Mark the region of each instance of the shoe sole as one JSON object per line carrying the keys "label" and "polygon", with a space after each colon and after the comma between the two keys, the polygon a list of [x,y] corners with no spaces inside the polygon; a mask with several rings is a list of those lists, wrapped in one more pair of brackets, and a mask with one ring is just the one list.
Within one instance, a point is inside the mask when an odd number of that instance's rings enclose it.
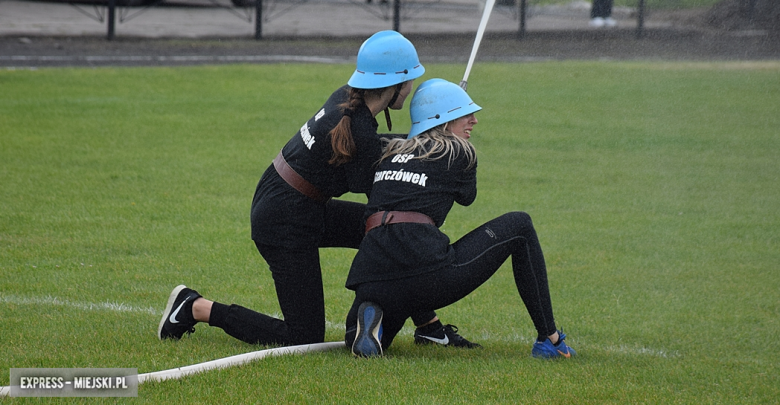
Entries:
{"label": "shoe sole", "polygon": [[165,340],[162,336],[162,331],[165,323],[169,316],[172,310],[177,297],[183,289],[188,288],[184,285],[179,285],[173,289],[170,295],[165,309],[161,320],[158,327],[158,331],[157,335],[160,340]]}
{"label": "shoe sole", "polygon": [[366,357],[383,356],[379,335],[379,331],[383,315],[382,311],[379,307],[369,303],[364,303],[359,307],[357,330],[355,341],[352,346],[352,354],[359,357]]}

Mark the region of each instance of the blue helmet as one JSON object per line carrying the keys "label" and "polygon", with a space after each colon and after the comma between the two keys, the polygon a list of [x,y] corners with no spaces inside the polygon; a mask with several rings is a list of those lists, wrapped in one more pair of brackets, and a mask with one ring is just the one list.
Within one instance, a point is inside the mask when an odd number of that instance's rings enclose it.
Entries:
{"label": "blue helmet", "polygon": [[411,101],[410,110],[412,125],[407,138],[409,139],[437,126],[481,110],[481,107],[474,103],[467,93],[460,86],[442,79],[431,79],[422,83],[415,92]]}
{"label": "blue helmet", "polygon": [[420,62],[415,48],[411,42],[399,33],[395,31],[388,30],[377,32],[364,42],[360,48],[357,57],[356,69],[349,80],[348,85],[354,88],[365,89],[375,89],[384,88],[423,76],[425,70]]}

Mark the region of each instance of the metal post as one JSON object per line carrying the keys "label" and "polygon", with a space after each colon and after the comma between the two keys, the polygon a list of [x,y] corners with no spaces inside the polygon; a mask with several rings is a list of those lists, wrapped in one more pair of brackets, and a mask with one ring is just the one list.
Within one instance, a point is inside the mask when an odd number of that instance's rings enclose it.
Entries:
{"label": "metal post", "polygon": [[108,27],[107,40],[113,40],[114,36],[115,28],[115,12],[116,0],[109,0],[108,5]]}
{"label": "metal post", "polygon": [[255,0],[255,6],[256,10],[255,17],[256,22],[255,27],[255,39],[258,40],[262,39],[262,0]]}
{"label": "metal post", "polygon": [[393,9],[394,7],[393,14],[393,30],[400,32],[400,1],[402,0],[394,0]]}
{"label": "metal post", "polygon": [[519,5],[520,10],[519,11],[519,27],[518,38],[521,39],[524,37],[526,30],[526,8],[527,4],[526,0],[520,0]]}
{"label": "metal post", "polygon": [[642,37],[643,33],[644,15],[645,1],[643,0],[639,0],[638,7],[637,25],[636,38],[638,39]]}

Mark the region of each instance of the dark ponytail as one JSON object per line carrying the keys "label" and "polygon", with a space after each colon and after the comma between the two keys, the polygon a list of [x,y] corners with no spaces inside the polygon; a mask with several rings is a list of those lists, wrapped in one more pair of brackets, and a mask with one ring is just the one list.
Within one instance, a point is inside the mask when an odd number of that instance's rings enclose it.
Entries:
{"label": "dark ponytail", "polygon": [[352,136],[351,127],[352,114],[354,114],[360,106],[365,104],[365,99],[366,93],[373,90],[350,88],[348,90],[348,100],[338,106],[344,114],[339,122],[330,132],[333,155],[328,163],[336,166],[347,163],[352,160],[356,148],[354,140]]}
{"label": "dark ponytail", "polygon": [[330,145],[333,150],[333,155],[327,163],[338,166],[351,161],[356,149],[355,141],[352,137],[352,115],[362,106],[366,105],[366,96],[373,97],[380,97],[387,88],[375,89],[358,89],[351,87],[347,89],[347,101],[338,105],[343,115],[338,124],[330,130]]}
{"label": "dark ponytail", "polygon": [[327,163],[338,166],[348,162],[352,160],[352,156],[355,152],[355,141],[352,137],[352,115],[360,105],[366,103],[363,100],[365,90],[349,88],[347,91],[349,95],[346,102],[338,105],[344,115],[336,126],[330,130],[330,145],[333,150],[333,155]]}

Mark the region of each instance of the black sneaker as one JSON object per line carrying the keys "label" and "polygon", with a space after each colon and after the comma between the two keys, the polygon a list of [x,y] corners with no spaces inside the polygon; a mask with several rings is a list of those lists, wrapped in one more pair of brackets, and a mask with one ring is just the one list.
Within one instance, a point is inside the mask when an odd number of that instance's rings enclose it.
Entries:
{"label": "black sneaker", "polygon": [[358,319],[356,335],[352,348],[353,355],[360,357],[366,357],[383,356],[381,344],[383,311],[379,306],[371,302],[363,302],[360,306],[358,312]]}
{"label": "black sneaker", "polygon": [[197,323],[192,316],[192,302],[202,296],[194,290],[190,289],[183,285],[178,285],[171,293],[158,328],[158,336],[160,340],[169,339],[179,339],[186,333],[192,333],[195,331],[194,326]]}
{"label": "black sneaker", "polygon": [[448,324],[430,333],[422,334],[420,331],[421,328],[416,328],[414,336],[414,340],[416,344],[437,344],[445,346],[461,347],[466,348],[481,348],[481,345],[469,341],[458,334],[458,329],[455,325]]}

